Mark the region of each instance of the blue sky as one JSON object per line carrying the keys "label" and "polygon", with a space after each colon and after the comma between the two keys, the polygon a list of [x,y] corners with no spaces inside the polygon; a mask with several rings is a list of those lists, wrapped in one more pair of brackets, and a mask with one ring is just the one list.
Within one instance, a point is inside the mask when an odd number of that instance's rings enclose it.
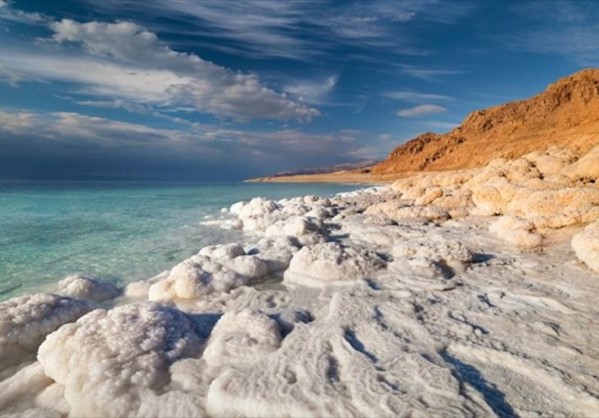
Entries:
{"label": "blue sky", "polygon": [[303,0],[294,1],[160,0],[0,0],[0,179],[96,179],[233,180],[285,170],[317,167],[383,157],[394,147],[422,132],[445,132],[461,122],[470,111],[531,96],[556,79],[586,67],[599,66],[599,3],[592,1],[539,1],[379,0],[359,1]]}

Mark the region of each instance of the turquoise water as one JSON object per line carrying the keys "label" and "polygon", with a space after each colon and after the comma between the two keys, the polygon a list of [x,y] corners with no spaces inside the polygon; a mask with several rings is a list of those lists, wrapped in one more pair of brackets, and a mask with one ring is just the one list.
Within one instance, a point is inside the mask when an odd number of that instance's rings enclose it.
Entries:
{"label": "turquoise water", "polygon": [[218,215],[220,209],[240,200],[247,200],[257,196],[275,199],[310,194],[326,196],[358,188],[350,185],[304,184],[187,183],[154,183],[48,182],[44,183],[0,183],[0,299],[41,289],[73,273],[83,273],[122,284],[155,275],[197,252],[202,246],[245,239],[239,231],[228,231],[215,226],[202,225],[205,216]]}

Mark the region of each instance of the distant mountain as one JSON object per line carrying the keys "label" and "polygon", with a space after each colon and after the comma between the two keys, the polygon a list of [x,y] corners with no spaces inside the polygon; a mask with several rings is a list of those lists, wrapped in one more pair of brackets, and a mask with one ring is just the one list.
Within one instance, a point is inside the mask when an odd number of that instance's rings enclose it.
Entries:
{"label": "distant mountain", "polygon": [[466,118],[460,126],[445,134],[425,133],[396,148],[386,159],[372,168],[373,175],[390,175],[413,171],[431,171],[479,167],[498,157],[515,158],[536,150],[543,150],[553,145],[569,148],[582,153],[599,144],[599,69],[586,69],[550,84],[545,91],[527,100],[517,101],[473,112]]}
{"label": "distant mountain", "polygon": [[381,162],[377,160],[367,160],[359,162],[351,163],[345,163],[332,166],[312,169],[308,169],[293,171],[289,171],[281,172],[268,176],[271,177],[284,177],[302,175],[325,174],[338,172],[343,171],[364,170],[368,170],[372,167]]}

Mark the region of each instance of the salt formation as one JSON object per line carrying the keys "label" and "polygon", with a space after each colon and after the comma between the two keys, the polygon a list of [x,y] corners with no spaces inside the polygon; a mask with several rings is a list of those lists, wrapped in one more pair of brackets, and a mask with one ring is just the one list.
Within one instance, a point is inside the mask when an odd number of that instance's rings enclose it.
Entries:
{"label": "salt formation", "polygon": [[[159,305],[146,303],[121,306],[108,311],[100,309],[93,311],[75,323],[64,326],[48,337],[40,347],[38,357],[45,374],[62,386],[71,416],[101,416],[108,417],[145,416],[149,413],[154,416],[163,416],[177,410],[177,403],[185,396],[162,395],[162,389],[170,381],[169,366],[180,359],[196,356],[204,342],[193,321],[179,310]],[[187,416],[193,415],[191,411],[183,409]]]}
{"label": "salt formation", "polygon": [[71,275],[59,282],[59,293],[63,295],[82,299],[86,299],[97,302],[101,302],[107,300],[116,298],[120,293],[120,291],[113,283],[100,281],[96,279],[80,275]]}
{"label": "salt formation", "polygon": [[5,371],[9,367],[28,360],[27,356],[35,352],[46,336],[65,324],[76,320],[94,307],[90,303],[70,298],[47,294],[33,294],[14,298],[4,302],[0,303],[0,370]]}
{"label": "salt formation", "polygon": [[369,273],[383,266],[383,262],[375,254],[362,249],[349,247],[336,243],[332,242],[303,247],[292,259],[288,269],[285,273],[285,282],[296,283],[317,287],[329,285],[337,285],[350,284],[355,280],[367,277]]}
{"label": "salt formation", "polygon": [[[327,199],[310,196],[274,201],[258,198],[232,205],[218,220],[224,228],[239,227],[247,233],[247,242],[209,246],[165,272],[146,280],[129,284],[112,309],[95,309],[90,302],[52,295],[35,295],[13,299],[0,305],[0,364],[5,367],[0,379],[0,412],[20,416],[299,416],[595,416],[599,414],[598,304],[599,278],[599,184],[596,170],[599,147],[579,158],[573,152],[552,148],[513,160],[497,159],[484,168],[418,175],[397,180],[392,186],[368,188]],[[74,276],[60,283],[63,292],[81,298],[112,299],[117,293],[92,279]]]}
{"label": "salt formation", "polygon": [[494,233],[499,237],[521,249],[527,251],[541,248],[542,240],[543,239],[541,235],[534,232],[535,228],[533,223],[529,221],[516,218],[509,216],[502,216],[490,225],[489,230]]}
{"label": "salt formation", "polygon": [[599,221],[596,221],[574,236],[572,240],[572,245],[577,257],[585,263],[592,269],[599,272]]}
{"label": "salt formation", "polygon": [[202,357],[210,367],[232,366],[237,365],[241,367],[278,349],[282,340],[277,322],[260,311],[245,310],[240,312],[227,312],[218,322],[213,330],[208,344]]}
{"label": "salt formation", "polygon": [[[515,160],[498,159],[490,162],[486,167],[453,172],[424,174],[400,180],[393,184],[393,189],[400,193],[400,199],[369,208],[367,212],[373,215],[382,214],[396,220],[415,218],[437,221],[448,217],[461,218],[469,214],[487,216],[507,216],[492,226],[492,231],[525,251],[540,248],[543,229],[556,229],[593,221],[599,218],[599,184],[595,181],[599,178],[598,165],[599,146],[577,160],[570,151],[551,148],[545,152],[534,152]],[[451,195],[451,199],[444,198]]]}
{"label": "salt formation", "polygon": [[217,292],[226,292],[266,276],[269,272],[269,264],[255,255],[247,255],[240,244],[229,244],[225,245],[205,247],[195,256],[182,262],[173,268],[164,278],[157,281],[148,288],[148,296],[150,301],[180,299],[196,299]]}

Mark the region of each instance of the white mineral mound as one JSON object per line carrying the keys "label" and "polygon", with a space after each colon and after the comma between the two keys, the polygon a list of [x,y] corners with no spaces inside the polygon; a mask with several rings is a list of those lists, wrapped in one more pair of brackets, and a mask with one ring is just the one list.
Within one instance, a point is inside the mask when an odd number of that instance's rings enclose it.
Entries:
{"label": "white mineral mound", "polygon": [[64,295],[82,299],[86,299],[97,302],[100,302],[116,298],[121,292],[115,285],[109,282],[105,282],[85,276],[79,275],[71,275],[59,282],[59,293]]}
{"label": "white mineral mound", "polygon": [[5,371],[8,366],[17,364],[27,359],[27,355],[35,352],[46,336],[65,324],[76,320],[94,307],[90,303],[61,296],[46,294],[35,294],[17,297],[4,302],[0,303],[0,370]]}

